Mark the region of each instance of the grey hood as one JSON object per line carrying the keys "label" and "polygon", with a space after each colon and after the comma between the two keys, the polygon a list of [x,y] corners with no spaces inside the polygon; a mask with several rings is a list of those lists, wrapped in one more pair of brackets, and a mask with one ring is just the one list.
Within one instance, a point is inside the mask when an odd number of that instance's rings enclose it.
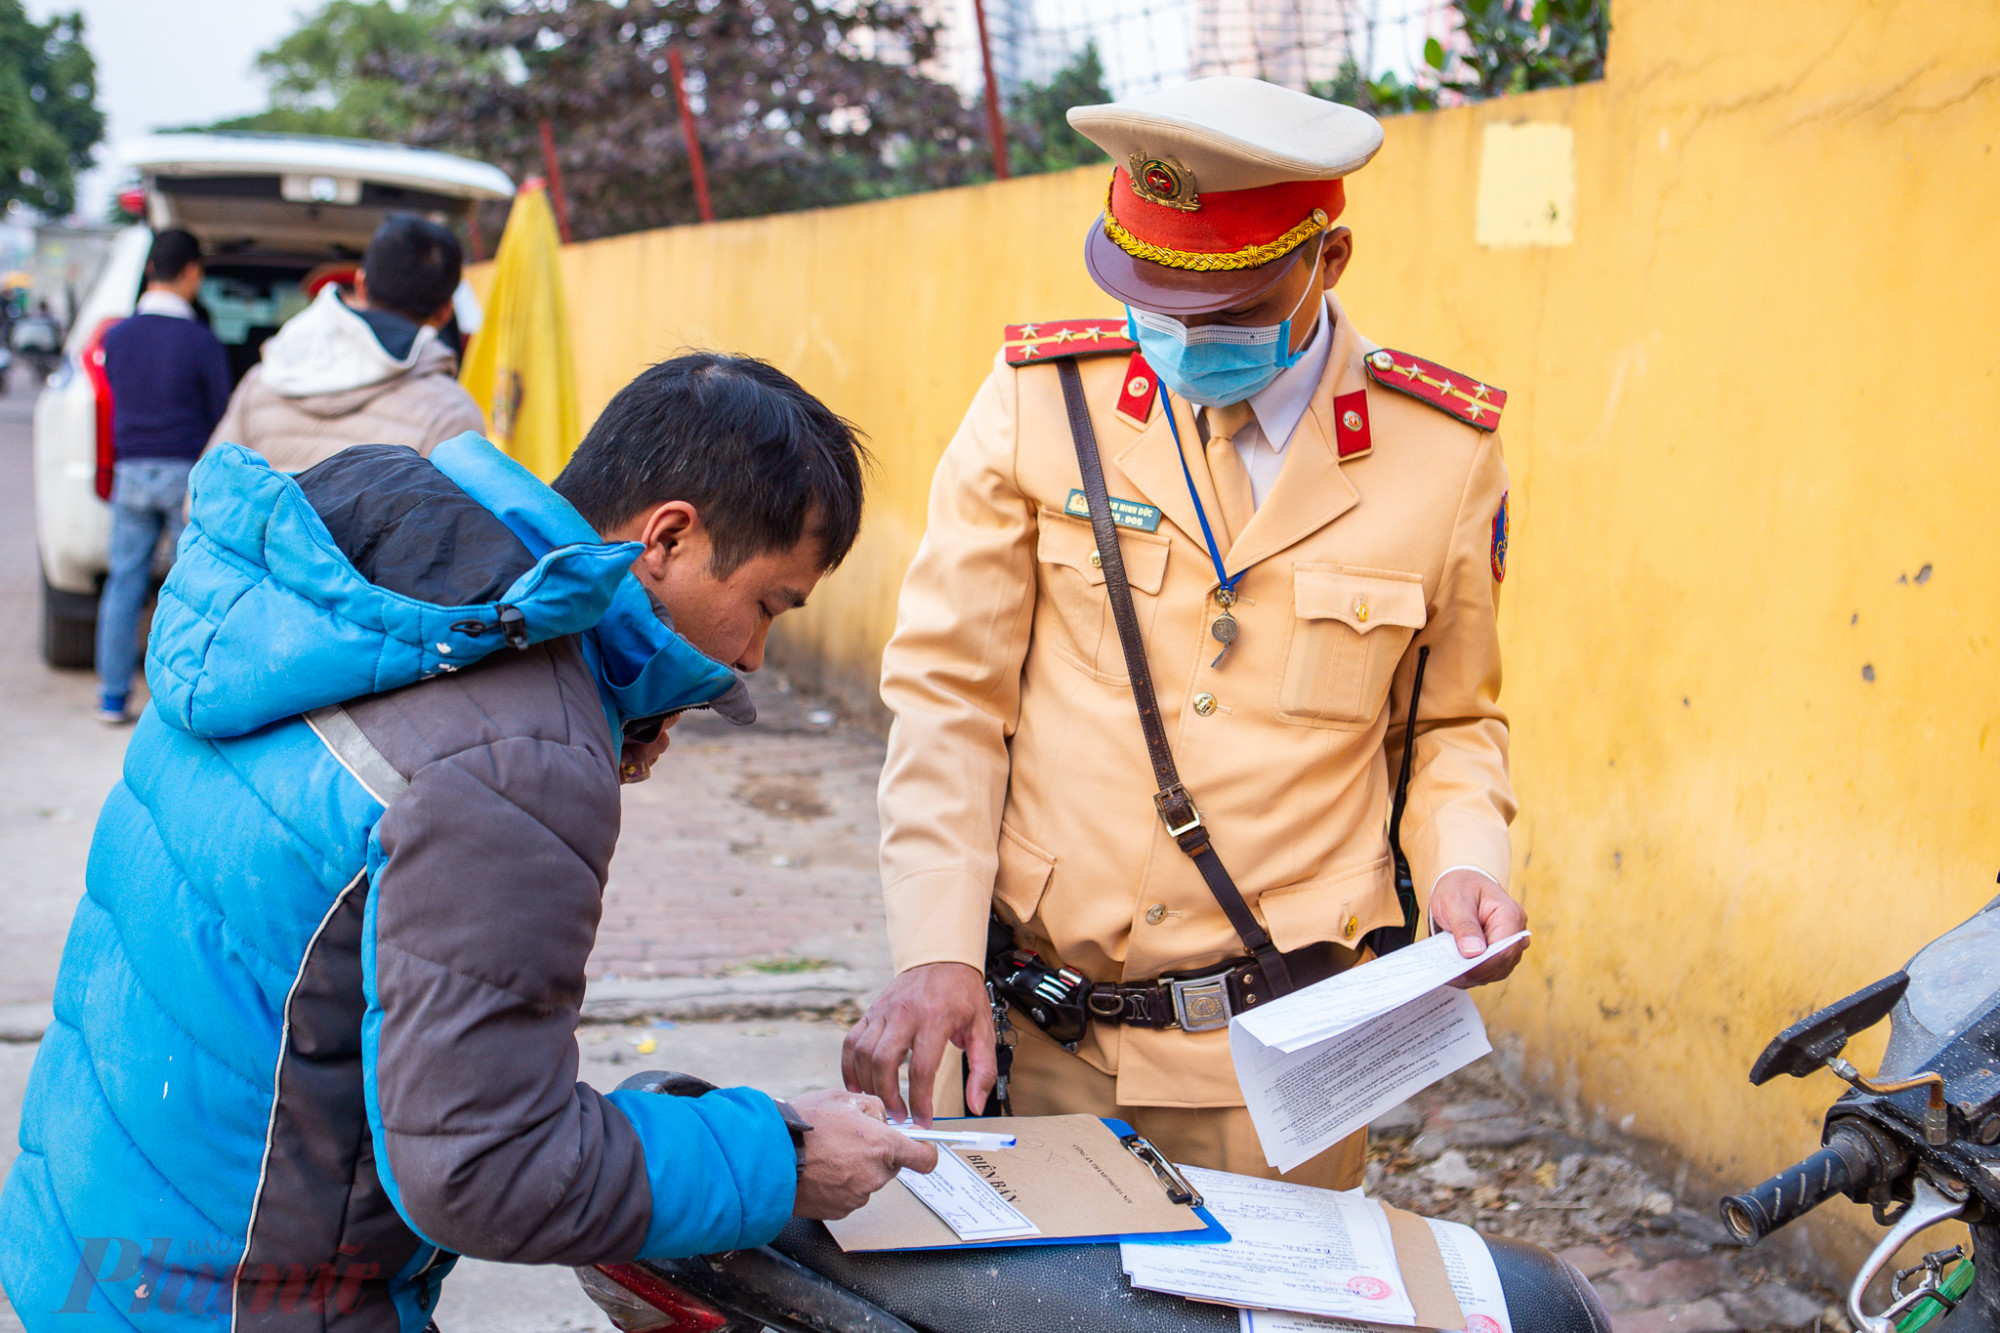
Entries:
{"label": "grey hood", "polygon": [[287,399],[332,399],[324,407],[325,415],[340,415],[352,411],[386,387],[413,374],[451,373],[457,362],[451,351],[437,340],[436,330],[421,326],[408,355],[400,360],[387,353],[365,320],[345,304],[334,284],[328,284],[306,310],[294,317],[264,344],[261,354],[261,381],[269,391]]}

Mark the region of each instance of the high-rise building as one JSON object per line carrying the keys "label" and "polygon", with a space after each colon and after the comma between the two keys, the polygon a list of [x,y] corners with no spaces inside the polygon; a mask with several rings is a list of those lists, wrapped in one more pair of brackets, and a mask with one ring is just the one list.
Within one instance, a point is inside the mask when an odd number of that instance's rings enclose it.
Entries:
{"label": "high-rise building", "polygon": [[1303,91],[1312,83],[1334,78],[1347,59],[1362,60],[1356,39],[1365,32],[1374,6],[1367,0],[1195,0],[1191,61],[1194,76],[1233,75],[1259,78]]}

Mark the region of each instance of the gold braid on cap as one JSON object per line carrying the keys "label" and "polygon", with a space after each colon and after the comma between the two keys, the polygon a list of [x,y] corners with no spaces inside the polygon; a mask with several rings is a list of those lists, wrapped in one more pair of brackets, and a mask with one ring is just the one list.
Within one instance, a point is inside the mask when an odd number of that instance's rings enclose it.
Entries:
{"label": "gold braid on cap", "polygon": [[1106,233],[1120,248],[1133,257],[1177,269],[1195,271],[1230,271],[1259,267],[1283,256],[1329,225],[1325,212],[1318,209],[1275,240],[1230,252],[1212,253],[1175,250],[1143,240],[1124,228],[1113,215],[1112,202],[1116,168],[1108,185],[1103,221]]}

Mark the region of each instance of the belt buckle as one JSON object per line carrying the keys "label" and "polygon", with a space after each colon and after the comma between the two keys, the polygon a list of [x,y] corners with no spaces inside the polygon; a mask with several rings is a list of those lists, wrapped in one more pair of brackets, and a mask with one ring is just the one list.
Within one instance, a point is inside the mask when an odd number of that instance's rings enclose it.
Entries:
{"label": "belt buckle", "polygon": [[1227,973],[1206,977],[1169,979],[1173,1009],[1178,1023],[1184,1031],[1193,1032],[1212,1030],[1226,1026],[1233,1015],[1227,989]]}

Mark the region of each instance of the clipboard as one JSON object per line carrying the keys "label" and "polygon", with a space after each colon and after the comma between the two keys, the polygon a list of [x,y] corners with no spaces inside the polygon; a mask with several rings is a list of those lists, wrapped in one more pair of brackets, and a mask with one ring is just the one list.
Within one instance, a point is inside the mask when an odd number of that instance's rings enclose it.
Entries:
{"label": "clipboard", "polygon": [[1129,1240],[1160,1244],[1202,1244],[1228,1241],[1228,1233],[1201,1204],[1199,1195],[1150,1143],[1121,1121],[1082,1115],[962,1121],[1016,1134],[1016,1148],[994,1151],[938,1145],[940,1151],[954,1151],[1043,1231],[1041,1235],[1007,1240],[965,1241],[899,1181],[891,1182],[848,1218],[824,1224],[844,1252],[974,1249],[1057,1244],[1100,1244]]}

